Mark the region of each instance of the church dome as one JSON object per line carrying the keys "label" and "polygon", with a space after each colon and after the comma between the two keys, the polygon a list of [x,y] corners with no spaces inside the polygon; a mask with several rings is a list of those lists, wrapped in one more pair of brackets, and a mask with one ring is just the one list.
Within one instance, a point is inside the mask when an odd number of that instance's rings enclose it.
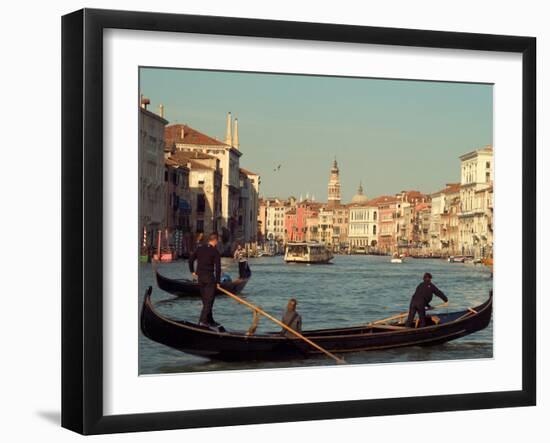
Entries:
{"label": "church dome", "polygon": [[360,182],[358,189],[357,194],[353,196],[352,201],[352,203],[356,204],[365,203],[369,200],[365,194],[364,196],[362,184]]}

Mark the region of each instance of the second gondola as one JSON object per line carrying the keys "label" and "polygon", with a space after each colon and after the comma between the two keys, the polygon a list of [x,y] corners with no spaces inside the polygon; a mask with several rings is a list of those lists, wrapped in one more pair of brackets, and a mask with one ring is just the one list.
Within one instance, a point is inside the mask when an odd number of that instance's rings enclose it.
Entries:
{"label": "second gondola", "polygon": [[[200,297],[200,288],[198,282],[187,279],[175,279],[164,276],[157,271],[156,269],[155,274],[157,282],[159,288],[171,294],[181,297]],[[239,279],[241,278],[231,281],[223,282],[221,285],[224,289],[237,294],[241,293],[245,287],[249,279]],[[217,290],[217,295],[221,294],[221,292]]]}

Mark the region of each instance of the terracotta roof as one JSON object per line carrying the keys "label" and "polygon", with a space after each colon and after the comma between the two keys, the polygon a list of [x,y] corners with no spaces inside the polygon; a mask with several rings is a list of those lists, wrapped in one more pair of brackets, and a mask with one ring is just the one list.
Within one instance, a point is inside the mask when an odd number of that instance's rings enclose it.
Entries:
{"label": "terracotta roof", "polygon": [[176,151],[170,156],[177,161],[184,161],[192,159],[201,160],[216,159],[216,157],[201,152],[195,151],[190,152],[188,151]]}
{"label": "terracotta roof", "polygon": [[382,196],[376,197],[370,200],[365,204],[368,206],[377,206],[382,204],[393,203],[397,202],[398,198],[394,196],[389,196],[386,195]]}
{"label": "terracotta roof", "polygon": [[208,160],[215,159],[215,157],[203,153],[197,152],[189,152],[177,151],[171,156],[166,161],[170,160],[176,163],[180,166],[187,166],[187,164],[191,164],[191,169],[197,169],[216,170],[216,168],[211,166],[206,165],[196,160]]}
{"label": "terracotta roof", "polygon": [[448,183],[447,185],[446,183],[446,188],[442,189],[431,194],[432,196],[440,194],[449,194],[458,193],[460,190],[461,184],[459,183]]}
{"label": "terracotta roof", "polygon": [[425,196],[426,195],[420,192],[421,191],[412,190],[410,191],[402,191],[403,194],[407,197],[413,198],[416,197],[420,198]]}
{"label": "terracotta roof", "polygon": [[447,194],[457,193],[460,192],[460,187],[461,187],[460,183],[453,183],[451,184],[447,184],[447,187],[443,190],[440,192]]}
{"label": "terracotta roof", "polygon": [[431,208],[431,204],[429,203],[423,202],[418,204],[417,204],[415,208],[416,211],[421,211],[426,209]]}
{"label": "terracotta roof", "polygon": [[[185,124],[176,124],[165,127],[165,140],[167,144],[177,143],[195,145],[206,145],[210,146],[214,145],[219,146],[228,146],[222,142],[195,129]],[[183,128],[184,136],[182,140],[181,136],[181,129]]]}

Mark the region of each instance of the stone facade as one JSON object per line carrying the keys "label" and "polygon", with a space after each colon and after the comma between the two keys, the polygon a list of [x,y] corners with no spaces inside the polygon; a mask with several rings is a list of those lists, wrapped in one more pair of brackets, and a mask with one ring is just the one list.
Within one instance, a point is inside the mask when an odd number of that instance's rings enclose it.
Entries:
{"label": "stone facade", "polygon": [[460,211],[458,215],[459,221],[459,250],[461,255],[471,255],[477,258],[485,257],[492,252],[492,232],[488,233],[488,226],[492,224],[492,199],[493,177],[493,150],[491,145],[460,156],[461,166]]}
{"label": "stone facade", "polygon": [[165,183],[166,229],[169,234],[169,245],[172,249],[175,257],[186,256],[192,251],[193,239],[191,233],[191,194],[189,182],[190,169],[187,162],[181,163],[174,160],[168,157],[165,161]]}
{"label": "stone facade", "polygon": [[221,234],[221,243],[222,253],[231,254],[236,242],[247,244],[256,244],[258,235],[258,216],[259,206],[258,202],[260,179],[259,175],[248,171],[243,174],[239,164],[241,156],[237,118],[233,120],[229,112],[226,119],[226,133],[225,140],[221,141],[184,124],[176,124],[166,127],[166,140],[168,144],[173,144],[176,150],[182,152],[206,154],[219,160],[219,167],[222,179],[220,208],[222,217],[216,227]]}
{"label": "stone facade", "polygon": [[185,164],[189,169],[189,202],[191,209],[191,215],[190,224],[191,232],[196,235],[201,233],[207,235],[212,232],[218,232],[222,218],[221,214],[222,188],[222,172],[220,168],[220,161],[215,157],[197,152],[191,152],[177,151],[169,158],[181,164]]}
{"label": "stone facade", "polygon": [[378,206],[372,205],[368,202],[351,204],[349,208],[349,230],[348,234],[349,246],[351,252],[360,248],[366,252],[375,249],[378,243]]}
{"label": "stone facade", "polygon": [[[169,122],[157,114],[147,110],[145,104],[139,107],[139,119],[138,123],[139,131],[138,147],[139,157],[139,244],[143,250],[141,254],[146,254],[148,249],[155,244],[157,237],[157,231],[165,229],[166,215],[165,184],[164,175],[165,168],[164,161],[164,153],[165,141],[164,136],[165,126]],[[147,238],[147,245],[143,245],[144,230]]]}

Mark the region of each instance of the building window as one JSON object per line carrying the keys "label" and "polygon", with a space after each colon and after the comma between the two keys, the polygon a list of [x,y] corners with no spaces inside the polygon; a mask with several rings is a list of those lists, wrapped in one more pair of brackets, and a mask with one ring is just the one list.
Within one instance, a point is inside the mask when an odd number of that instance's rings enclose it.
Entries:
{"label": "building window", "polygon": [[198,194],[197,197],[197,212],[200,213],[204,213],[205,211],[206,202],[205,195],[203,194]]}
{"label": "building window", "polygon": [[202,220],[197,220],[197,225],[196,232],[199,233],[203,233],[204,231],[204,221]]}
{"label": "building window", "polygon": [[376,235],[376,225],[373,225],[373,235]]}

